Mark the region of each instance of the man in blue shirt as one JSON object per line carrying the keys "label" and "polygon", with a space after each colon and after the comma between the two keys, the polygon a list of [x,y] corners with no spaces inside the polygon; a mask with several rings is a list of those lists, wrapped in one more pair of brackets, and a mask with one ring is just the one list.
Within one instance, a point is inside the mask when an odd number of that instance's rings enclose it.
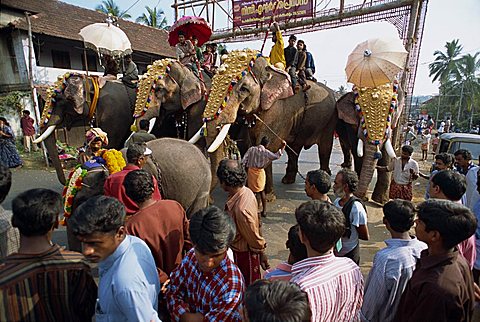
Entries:
{"label": "man in blue shirt", "polygon": [[99,263],[99,278],[98,295],[95,312],[96,322],[107,321],[160,321],[157,314],[158,296],[160,289],[160,284],[154,260],[149,248],[141,239],[126,234],[124,225],[125,213],[125,207],[115,198],[103,196],[97,196],[91,198],[75,210],[68,223],[74,234],[82,243],[83,254],[90,262]]}

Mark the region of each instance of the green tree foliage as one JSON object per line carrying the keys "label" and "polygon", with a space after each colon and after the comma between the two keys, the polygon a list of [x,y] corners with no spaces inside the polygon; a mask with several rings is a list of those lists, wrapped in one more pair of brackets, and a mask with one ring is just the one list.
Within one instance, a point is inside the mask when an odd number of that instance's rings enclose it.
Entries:
{"label": "green tree foliage", "polygon": [[0,97],[0,115],[4,116],[7,115],[21,115],[23,108],[21,101],[24,97],[31,95],[27,92],[23,92],[15,91],[9,93],[6,95]]}
{"label": "green tree foliage", "polygon": [[167,20],[164,12],[161,8],[157,10],[157,7],[154,7],[153,9],[146,5],[145,10],[146,8],[146,13],[144,13],[135,20],[137,21],[135,22],[144,24],[148,26],[160,29],[168,29]]}
{"label": "green tree foliage", "polygon": [[115,17],[125,19],[131,18],[131,15],[121,10],[114,0],[103,0],[102,3],[95,8],[96,11],[101,12],[106,14],[110,14]]}
{"label": "green tree foliage", "polygon": [[458,68],[459,56],[464,46],[458,44],[460,40],[456,39],[450,42],[447,42],[445,46],[446,52],[443,52],[437,49],[434,53],[435,59],[429,66],[430,71],[429,76],[432,77],[433,75],[433,81],[438,81],[442,84],[449,81],[453,78],[458,78]]}

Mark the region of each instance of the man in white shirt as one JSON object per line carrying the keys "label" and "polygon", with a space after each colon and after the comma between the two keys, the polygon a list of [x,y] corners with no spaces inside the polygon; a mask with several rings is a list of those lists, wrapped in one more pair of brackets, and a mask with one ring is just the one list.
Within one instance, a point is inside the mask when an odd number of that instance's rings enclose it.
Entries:
{"label": "man in white shirt", "polygon": [[374,258],[372,268],[369,274],[365,285],[364,300],[361,312],[361,320],[371,322],[375,321],[387,322],[392,321],[394,317],[403,292],[415,269],[417,259],[419,259],[421,251],[427,248],[426,244],[409,235],[409,231],[414,224],[415,214],[415,206],[409,201],[395,199],[385,204],[383,208],[384,217],[383,222],[393,238],[385,240],[387,247],[377,252]]}
{"label": "man in white shirt", "polygon": [[419,174],[419,168],[418,163],[410,157],[413,153],[413,147],[409,145],[403,145],[401,156],[393,159],[389,166],[376,166],[377,170],[382,171],[393,171],[390,187],[389,198],[394,199],[412,200],[413,196],[412,182],[418,178]]}

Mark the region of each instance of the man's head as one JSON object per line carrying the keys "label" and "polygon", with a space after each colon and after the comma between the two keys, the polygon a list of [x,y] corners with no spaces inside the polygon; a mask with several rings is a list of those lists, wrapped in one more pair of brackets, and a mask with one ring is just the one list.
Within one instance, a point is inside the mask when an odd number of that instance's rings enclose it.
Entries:
{"label": "man's head", "polygon": [[302,40],[298,40],[297,43],[297,49],[298,51],[302,51],[305,50],[305,42]]}
{"label": "man's head", "polygon": [[313,198],[318,193],[323,195],[327,194],[331,187],[330,176],[326,171],[322,170],[312,170],[307,173],[305,183],[305,191],[308,197]]}
{"label": "man's head", "polygon": [[26,110],[23,110],[22,112],[23,116],[29,116],[30,115],[30,111]]}
{"label": "man's head", "polygon": [[295,216],[300,229],[300,238],[308,250],[309,248],[321,254],[325,253],[332,249],[345,232],[345,218],[341,211],[339,210],[333,205],[329,203],[316,200],[312,200],[304,203],[297,208],[295,212]]}
{"label": "man's head", "polygon": [[294,35],[290,35],[288,42],[290,47],[296,46],[295,45],[295,44],[297,40],[296,36]]}
{"label": "man's head", "polygon": [[246,172],[237,160],[225,159],[221,161],[217,170],[217,176],[221,185],[224,190],[228,190],[230,188],[237,188],[241,187],[245,184],[246,176]]}
{"label": "man's head", "polygon": [[154,184],[153,179],[151,174],[144,170],[135,170],[128,173],[125,177],[123,184],[125,188],[126,195],[138,205],[150,199],[154,191]]}
{"label": "man's head", "polygon": [[335,194],[339,197],[342,198],[347,195],[347,196],[353,193],[357,190],[358,182],[359,182],[358,175],[353,171],[349,169],[341,169],[337,174],[334,181],[334,186],[333,186]]}
{"label": "man's head", "polygon": [[403,145],[401,149],[401,159],[405,160],[409,160],[411,156],[412,155],[414,150],[412,146],[410,145]]}
{"label": "man's head", "polygon": [[247,322],[262,322],[266,321],[273,322],[297,322],[310,321],[311,317],[311,311],[307,294],[301,290],[299,286],[290,282],[277,280],[273,281],[267,280],[257,280],[246,289],[243,314],[243,320]]}
{"label": "man's head", "polygon": [[95,152],[101,149],[103,145],[108,145],[108,138],[107,133],[102,130],[101,128],[92,128],[87,131],[85,135],[87,144],[91,149],[94,153]]}
{"label": "man's head", "polygon": [[178,31],[178,39],[181,44],[184,44],[185,42],[185,33],[182,31]]}
{"label": "man's head", "polygon": [[477,221],[475,217],[469,209],[457,203],[445,200],[430,199],[420,204],[417,210],[418,212],[415,229],[416,233],[418,239],[426,243],[430,246],[434,244],[440,246],[447,251],[473,235],[477,226]]}
{"label": "man's head", "polygon": [[265,137],[262,137],[260,144],[264,146],[265,147],[267,147],[269,145],[270,141],[268,137],[264,136]]}
{"label": "man's head", "polygon": [[10,190],[12,182],[12,174],[10,169],[0,164],[0,205],[4,201],[8,194]]}
{"label": "man's head", "polygon": [[52,232],[58,225],[58,217],[62,210],[62,206],[61,197],[58,193],[48,189],[32,189],[24,192],[15,197],[12,202],[12,210],[13,214],[12,219],[12,226],[18,228],[21,235],[28,237],[45,236]]}
{"label": "man's head", "polygon": [[443,170],[451,169],[453,164],[454,159],[452,155],[448,153],[441,153],[435,155],[435,169],[440,171]]}
{"label": "man's head", "polygon": [[307,251],[305,245],[301,242],[299,234],[300,234],[300,228],[298,224],[296,224],[289,229],[288,234],[288,238],[286,243],[286,247],[290,252],[288,260],[289,264],[293,264],[304,259],[308,258]]}
{"label": "man's head", "polygon": [[139,128],[142,130],[148,131],[149,127],[149,121],[144,119],[143,119],[141,120],[140,120],[139,124]]}
{"label": "man's head", "polygon": [[467,186],[465,177],[459,173],[452,170],[442,170],[433,175],[433,176],[430,180],[429,194],[431,198],[446,199],[452,201],[456,201],[460,200],[465,193]]}
{"label": "man's head", "polygon": [[95,263],[103,261],[107,258],[114,252],[124,239],[126,235],[124,224],[126,211],[122,203],[115,198],[104,196],[96,196],[92,197],[75,209],[68,221],[68,225],[73,233],[82,243],[82,252],[86,259]]}
{"label": "man's head", "polygon": [[129,164],[133,164],[139,166],[137,167],[141,168],[144,166],[147,161],[148,157],[152,154],[152,151],[145,145],[147,144],[131,144],[128,148],[126,153],[127,161]]}
{"label": "man's head", "polygon": [[198,44],[198,38],[196,36],[192,36],[192,42],[194,46],[197,46]]}
{"label": "man's head", "polygon": [[200,269],[204,272],[209,272],[218,267],[225,257],[229,246],[235,237],[236,231],[235,225],[229,215],[219,208],[215,206],[211,206],[200,210],[193,214],[190,220],[190,224],[189,229],[191,240],[194,246],[196,258]]}
{"label": "man's head", "polygon": [[383,215],[384,213],[383,222],[389,231],[393,231],[399,233],[408,232],[414,224],[415,214],[415,207],[413,203],[409,201],[405,200],[398,199],[394,199],[386,203],[383,207]]}
{"label": "man's head", "polygon": [[127,65],[128,64],[131,62],[132,62],[132,56],[128,54],[124,56],[124,59]]}
{"label": "man's head", "polygon": [[469,151],[465,149],[459,149],[454,153],[455,161],[456,165],[461,168],[466,169],[468,168],[469,164],[472,159],[472,155],[471,155],[470,151]]}

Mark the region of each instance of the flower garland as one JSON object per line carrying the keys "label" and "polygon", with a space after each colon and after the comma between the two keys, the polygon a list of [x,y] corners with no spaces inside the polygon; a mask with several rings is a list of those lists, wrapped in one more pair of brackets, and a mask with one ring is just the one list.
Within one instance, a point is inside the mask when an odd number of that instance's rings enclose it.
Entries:
{"label": "flower garland", "polygon": [[[70,217],[72,209],[73,200],[76,194],[81,190],[82,186],[83,178],[88,174],[88,170],[81,167],[81,165],[77,165],[74,170],[71,171],[68,177],[67,181],[65,185],[62,193],[64,209],[64,217],[66,218]],[[60,221],[64,225],[65,223],[64,218]]]}
{"label": "flower garland", "polygon": [[[398,82],[394,80],[393,87],[393,93],[392,98],[390,104],[389,111],[387,116],[387,120],[385,128],[384,138],[381,140],[371,140],[370,143],[377,145],[382,144],[385,139],[389,136],[393,114],[397,107],[398,101]],[[354,91],[355,103],[355,108],[361,117],[361,121],[360,122],[362,127],[362,131],[367,141],[368,139],[368,133],[364,115],[363,114],[358,99],[359,96],[358,91]]]}
{"label": "flower garland", "polygon": [[83,78],[84,76],[83,74],[71,72],[67,72],[62,76],[58,76],[57,81],[52,86],[47,89],[47,97],[43,111],[41,117],[40,126],[43,127],[47,125],[50,118],[51,118],[52,112],[56,102],[56,95],[63,93],[67,83],[68,79],[73,76],[78,76]]}
{"label": "flower garland", "polygon": [[126,165],[126,163],[121,152],[114,149],[109,149],[111,150],[107,150],[102,154],[102,158],[106,160],[106,166],[110,174],[113,174],[122,170]]}

